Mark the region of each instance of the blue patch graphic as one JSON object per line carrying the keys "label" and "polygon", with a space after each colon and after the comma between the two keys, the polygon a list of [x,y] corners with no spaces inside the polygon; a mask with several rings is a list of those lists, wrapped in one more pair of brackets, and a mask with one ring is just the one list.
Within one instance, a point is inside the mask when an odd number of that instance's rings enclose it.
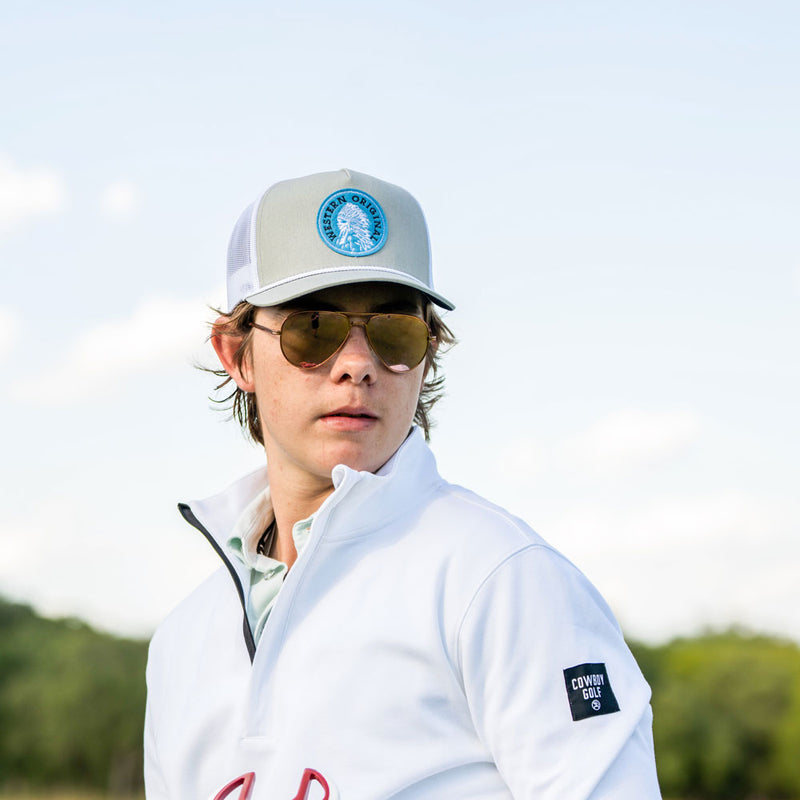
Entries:
{"label": "blue patch graphic", "polygon": [[386,241],[387,231],[386,219],[383,210],[375,199],[363,191],[352,189],[344,189],[328,196],[323,202],[318,212],[317,221],[318,232],[323,241],[332,249],[340,254],[359,257],[375,253],[383,247]]}

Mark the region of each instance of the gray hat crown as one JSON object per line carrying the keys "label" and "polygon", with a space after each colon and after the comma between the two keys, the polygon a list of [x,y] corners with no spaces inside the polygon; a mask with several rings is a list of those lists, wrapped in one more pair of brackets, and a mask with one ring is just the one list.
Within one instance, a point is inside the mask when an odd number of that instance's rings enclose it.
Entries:
{"label": "gray hat crown", "polygon": [[321,289],[353,283],[372,281],[395,283],[416,289],[444,308],[453,309],[454,305],[433,289],[429,236],[423,212],[414,197],[404,189],[363,173],[343,169],[275,183],[243,212],[236,224],[229,243],[227,279],[229,312],[243,299],[257,306],[274,306]]}

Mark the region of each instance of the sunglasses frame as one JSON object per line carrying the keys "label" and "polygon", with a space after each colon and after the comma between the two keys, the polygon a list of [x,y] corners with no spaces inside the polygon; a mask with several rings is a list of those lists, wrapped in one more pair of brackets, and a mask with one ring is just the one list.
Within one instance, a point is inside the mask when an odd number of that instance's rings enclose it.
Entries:
{"label": "sunglasses frame", "polygon": [[[409,367],[408,371],[415,369],[425,358],[431,346],[435,344],[436,338],[432,333],[429,326],[425,320],[413,314],[389,312],[349,312],[326,309],[327,310],[299,310],[291,313],[282,321],[280,329],[275,330],[253,321],[249,323],[250,327],[267,332],[273,335],[282,336],[284,327],[289,320],[301,314],[320,313],[335,314],[346,318],[349,324],[349,329],[347,334],[339,345],[328,357],[316,364],[296,364],[287,357],[281,338],[281,351],[287,362],[301,369],[315,369],[325,364],[338,353],[347,342],[354,327],[362,327],[370,350],[383,365],[391,372],[395,374],[404,374],[406,370],[393,370],[375,349],[369,334],[368,324],[372,318],[385,316],[410,318],[421,322],[427,330],[427,343],[425,351],[417,363]],[[356,321],[352,318],[359,318],[364,321]]]}

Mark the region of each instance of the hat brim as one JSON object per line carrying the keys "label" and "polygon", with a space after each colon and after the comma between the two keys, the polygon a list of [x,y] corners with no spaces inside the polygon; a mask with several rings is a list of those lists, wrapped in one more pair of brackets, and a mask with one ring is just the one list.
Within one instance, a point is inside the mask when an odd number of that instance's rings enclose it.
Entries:
{"label": "hat brim", "polygon": [[246,297],[247,302],[260,307],[267,307],[280,305],[308,294],[328,288],[356,283],[377,282],[399,284],[416,290],[430,299],[437,305],[447,310],[452,310],[456,307],[447,299],[407,273],[383,267],[367,265],[360,266],[341,266],[324,268],[306,272],[269,285]]}

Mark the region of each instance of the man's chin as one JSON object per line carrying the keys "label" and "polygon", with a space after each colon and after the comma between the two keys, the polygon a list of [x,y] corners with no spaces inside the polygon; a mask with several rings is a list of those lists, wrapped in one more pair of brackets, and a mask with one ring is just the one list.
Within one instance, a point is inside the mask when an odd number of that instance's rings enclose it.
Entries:
{"label": "man's chin", "polygon": [[385,458],[376,454],[375,448],[350,446],[335,449],[331,452],[328,462],[331,470],[336,466],[341,464],[355,471],[375,472],[391,457],[392,453],[387,454]]}

